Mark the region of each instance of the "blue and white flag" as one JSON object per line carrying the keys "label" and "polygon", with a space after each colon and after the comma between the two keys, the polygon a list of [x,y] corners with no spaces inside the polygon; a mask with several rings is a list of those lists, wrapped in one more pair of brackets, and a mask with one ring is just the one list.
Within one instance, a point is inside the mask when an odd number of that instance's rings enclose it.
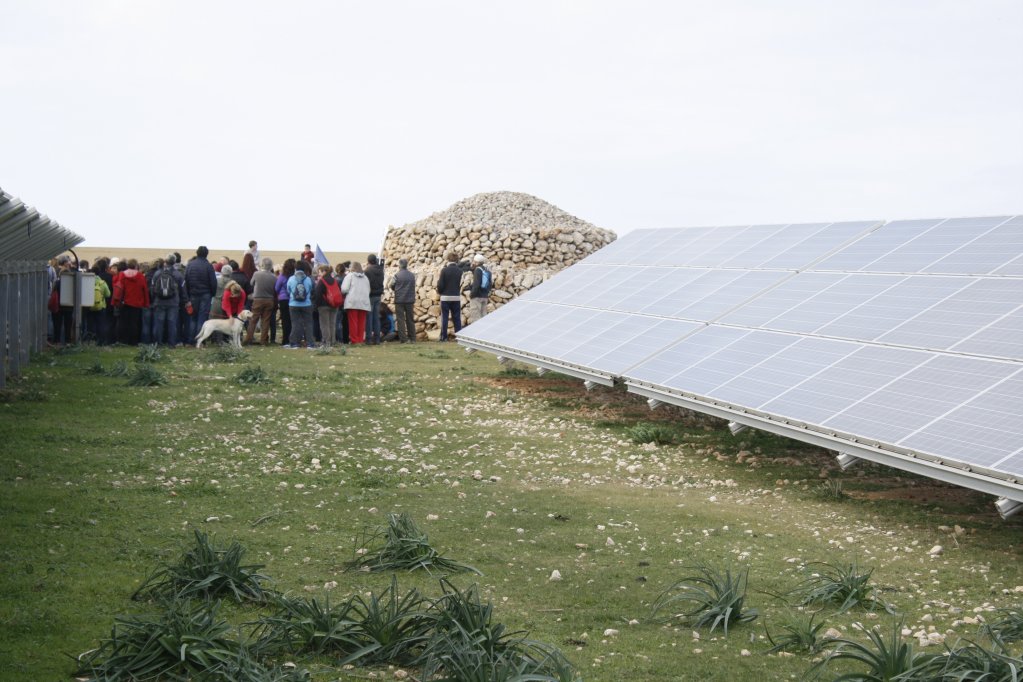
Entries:
{"label": "blue and white flag", "polygon": [[321,249],[319,244],[317,242],[314,258],[314,262],[318,265],[331,265]]}

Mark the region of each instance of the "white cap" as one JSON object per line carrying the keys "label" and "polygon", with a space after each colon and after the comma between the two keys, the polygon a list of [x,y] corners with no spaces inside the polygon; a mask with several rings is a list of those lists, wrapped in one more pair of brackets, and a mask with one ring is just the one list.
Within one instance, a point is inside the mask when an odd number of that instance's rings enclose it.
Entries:
{"label": "white cap", "polygon": [[484,256],[480,254],[476,254],[473,258],[473,261],[477,263],[481,263],[485,262],[485,260]]}
{"label": "white cap", "polygon": [[110,265],[116,265],[120,263],[121,259],[115,256],[110,259]]}

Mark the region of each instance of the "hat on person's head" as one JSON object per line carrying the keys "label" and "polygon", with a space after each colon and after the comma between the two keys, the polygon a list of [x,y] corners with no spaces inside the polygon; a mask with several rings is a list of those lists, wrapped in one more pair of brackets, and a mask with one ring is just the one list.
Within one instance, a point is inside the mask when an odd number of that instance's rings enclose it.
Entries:
{"label": "hat on person's head", "polygon": [[475,254],[472,260],[476,263],[481,263],[485,262],[485,258],[484,256],[480,254]]}
{"label": "hat on person's head", "polygon": [[121,258],[115,256],[110,259],[109,265],[112,266],[120,264],[122,259],[119,259]]}

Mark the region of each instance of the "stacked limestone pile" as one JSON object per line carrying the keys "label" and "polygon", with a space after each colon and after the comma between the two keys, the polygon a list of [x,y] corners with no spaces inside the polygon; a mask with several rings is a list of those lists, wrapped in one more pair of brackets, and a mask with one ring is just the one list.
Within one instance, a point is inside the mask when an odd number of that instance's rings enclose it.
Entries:
{"label": "stacked limestone pile", "polygon": [[[478,253],[485,257],[494,281],[489,307],[491,311],[614,240],[616,236],[612,231],[596,227],[534,196],[512,192],[494,192],[474,195],[420,221],[399,227],[389,227],[382,252],[389,276],[395,272],[398,258],[407,258],[409,269],[417,275],[416,325],[420,335],[435,336],[439,327],[440,305],[436,287],[438,275],[445,262],[445,254],[453,251],[460,260],[468,260]],[[463,285],[470,283],[470,274],[464,274]],[[393,298],[388,290],[383,300],[390,302]]]}

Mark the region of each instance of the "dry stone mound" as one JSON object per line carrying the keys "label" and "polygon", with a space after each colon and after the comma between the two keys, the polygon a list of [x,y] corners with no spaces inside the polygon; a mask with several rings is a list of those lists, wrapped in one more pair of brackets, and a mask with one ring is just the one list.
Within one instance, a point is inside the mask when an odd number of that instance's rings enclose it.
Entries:
{"label": "dry stone mound", "polygon": [[[615,232],[594,226],[534,196],[512,192],[494,192],[474,195],[424,219],[401,227],[389,226],[382,253],[387,265],[388,278],[396,271],[398,258],[407,258],[409,269],[417,275],[416,326],[420,336],[435,336],[439,327],[440,305],[436,287],[438,275],[445,262],[445,254],[453,251],[460,260],[468,260],[478,253],[485,257],[494,281],[489,307],[491,311],[616,239]],[[463,287],[471,281],[468,273],[463,276]],[[384,301],[391,302],[393,297],[388,289]]]}

